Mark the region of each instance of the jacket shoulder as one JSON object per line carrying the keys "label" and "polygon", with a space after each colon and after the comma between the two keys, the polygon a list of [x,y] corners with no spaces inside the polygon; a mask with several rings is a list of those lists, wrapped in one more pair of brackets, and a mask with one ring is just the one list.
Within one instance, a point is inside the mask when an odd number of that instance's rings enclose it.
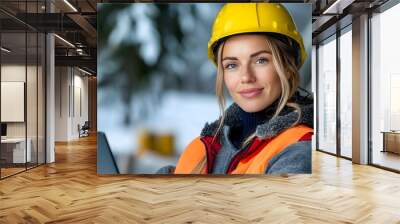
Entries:
{"label": "jacket shoulder", "polygon": [[[202,137],[198,136],[192,140],[184,150],[181,155],[179,160],[186,160],[192,158],[190,157],[195,158],[199,156],[198,154],[204,150],[205,146],[202,140]],[[172,174],[175,172],[176,166],[174,166],[168,165],[170,166],[165,166],[156,171],[156,174]],[[181,161],[178,161],[178,165],[179,163]]]}
{"label": "jacket shoulder", "polygon": [[275,156],[270,160],[265,172],[267,174],[276,174],[289,173],[306,174],[310,174],[312,165],[311,141],[300,141],[286,147],[284,150]]}

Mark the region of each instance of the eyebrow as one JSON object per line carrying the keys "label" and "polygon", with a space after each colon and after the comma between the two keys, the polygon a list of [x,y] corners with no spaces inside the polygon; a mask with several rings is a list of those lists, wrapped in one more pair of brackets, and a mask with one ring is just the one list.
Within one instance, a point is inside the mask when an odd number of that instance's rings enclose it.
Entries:
{"label": "eyebrow", "polygon": [[[263,50],[256,52],[250,55],[250,57],[254,57],[260,54],[264,53],[271,54],[271,52],[266,50]],[[227,60],[237,60],[237,58],[235,57],[226,57],[222,59],[222,61]]]}

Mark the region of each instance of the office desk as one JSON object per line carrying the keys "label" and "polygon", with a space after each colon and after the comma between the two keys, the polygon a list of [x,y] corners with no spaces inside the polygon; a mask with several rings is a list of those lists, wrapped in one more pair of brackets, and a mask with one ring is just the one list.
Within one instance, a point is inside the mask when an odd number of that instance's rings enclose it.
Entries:
{"label": "office desk", "polygon": [[[8,138],[4,139],[1,139],[1,154],[2,158],[6,160],[7,163],[20,163],[31,162],[31,148],[32,142],[30,138],[27,138],[27,142],[26,153],[25,155],[25,138]],[[24,160],[27,158],[27,161]]]}
{"label": "office desk", "polygon": [[383,133],[383,151],[381,152],[390,152],[400,154],[400,132],[398,131],[384,131],[380,133]]}

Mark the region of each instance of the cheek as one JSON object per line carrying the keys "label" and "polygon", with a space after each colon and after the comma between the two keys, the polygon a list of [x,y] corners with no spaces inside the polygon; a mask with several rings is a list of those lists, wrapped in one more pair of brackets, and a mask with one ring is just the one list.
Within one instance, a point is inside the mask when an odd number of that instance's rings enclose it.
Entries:
{"label": "cheek", "polygon": [[280,94],[281,90],[281,85],[279,76],[276,74],[274,74],[269,81],[272,89],[274,89],[272,90],[277,93],[279,92]]}
{"label": "cheek", "polygon": [[238,81],[234,76],[225,74],[224,77],[224,82],[226,87],[230,93],[235,92],[236,88],[237,90],[237,85]]}
{"label": "cheek", "polygon": [[[279,87],[280,89],[280,79],[276,71],[273,67],[268,67],[268,68],[264,70],[261,74],[264,74],[260,76],[259,75],[259,80],[263,80],[261,82],[265,85],[275,89],[275,88]],[[268,75],[265,75],[266,74]]]}
{"label": "cheek", "polygon": [[278,75],[278,74],[275,73],[272,78],[271,80],[271,84],[272,82],[274,86],[279,87],[280,90],[281,85],[280,83],[280,79]]}
{"label": "cheek", "polygon": [[270,82],[274,92],[278,95],[280,95],[282,90],[281,89],[281,84],[280,79],[278,75],[279,74],[274,74],[274,76],[272,77]]}

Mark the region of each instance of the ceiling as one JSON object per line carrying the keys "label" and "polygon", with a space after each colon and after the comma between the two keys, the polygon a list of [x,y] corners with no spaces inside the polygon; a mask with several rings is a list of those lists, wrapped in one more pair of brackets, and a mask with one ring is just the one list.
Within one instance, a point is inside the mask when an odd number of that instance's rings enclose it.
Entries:
{"label": "ceiling", "polygon": [[353,18],[365,13],[374,12],[378,8],[390,0],[308,0],[307,3],[312,3],[313,12],[312,26],[312,30],[313,44],[316,44],[334,34],[339,30],[351,24]]}
{"label": "ceiling", "polygon": [[[97,59],[97,36],[96,32],[97,28],[97,17],[96,7],[97,3],[126,3],[135,1],[123,0],[47,0],[48,4],[46,9],[46,0],[37,1],[15,0],[1,0],[0,5],[0,23],[3,34],[2,37],[2,44],[14,50],[16,55],[25,55],[25,39],[23,34],[27,28],[29,31],[50,32],[55,32],[60,38],[55,38],[56,65],[62,65],[79,66],[96,73]],[[346,26],[347,23],[351,23],[351,18],[363,12],[374,9],[388,1],[386,0],[311,0],[299,1],[293,0],[289,2],[300,2],[311,3],[313,16],[312,22],[313,42],[315,44],[333,33],[341,26]],[[34,43],[29,43],[27,50],[28,54],[35,51],[35,47]],[[338,23],[339,20],[344,22]],[[52,13],[49,13],[51,8]]]}
{"label": "ceiling", "polygon": [[[92,0],[47,0],[47,6],[46,1],[7,0],[0,0],[0,24],[2,32],[2,45],[11,51],[2,59],[17,62],[25,59],[25,55],[28,59],[35,57],[37,50],[44,46],[40,45],[38,49],[35,38],[37,33],[52,32],[58,35],[55,38],[55,45],[56,65],[65,66],[78,66],[89,71],[93,74],[96,74],[97,43],[96,42],[97,37],[96,30],[97,25],[96,12],[96,3],[102,1]],[[30,32],[35,33],[35,35],[28,33]],[[27,30],[27,35],[24,34]]]}

